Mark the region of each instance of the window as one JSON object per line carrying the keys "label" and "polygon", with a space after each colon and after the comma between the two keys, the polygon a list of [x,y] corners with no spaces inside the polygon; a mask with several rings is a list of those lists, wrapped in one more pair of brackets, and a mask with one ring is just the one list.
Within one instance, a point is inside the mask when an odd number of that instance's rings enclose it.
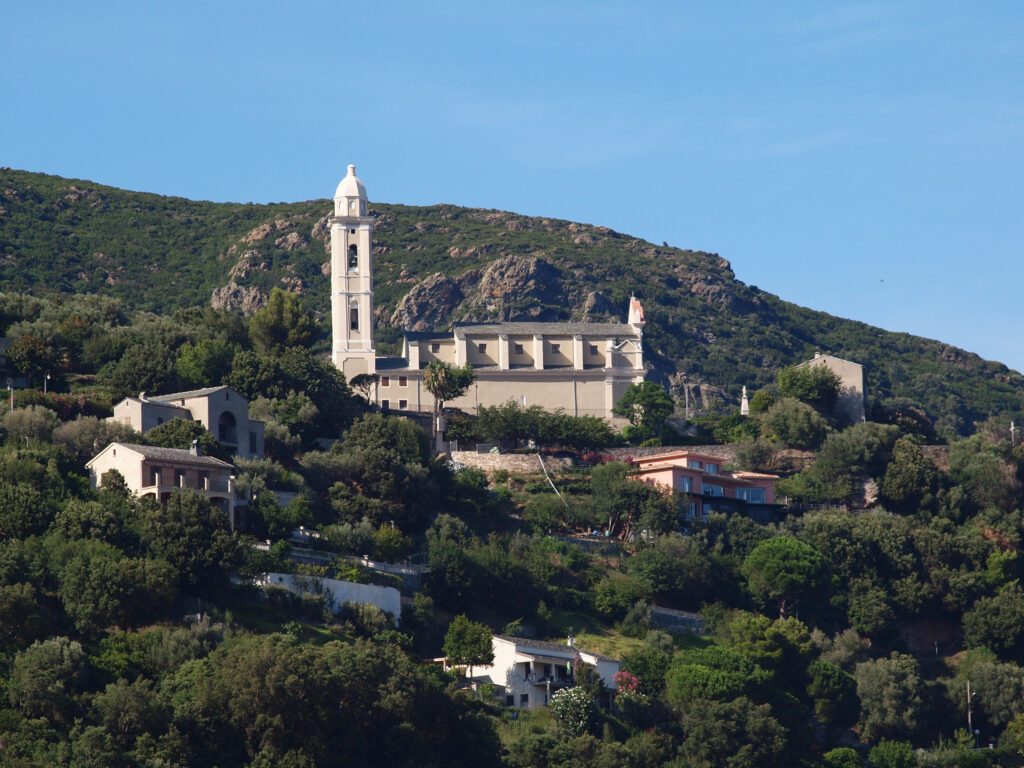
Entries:
{"label": "window", "polygon": [[514,706],[515,702],[515,698],[514,694],[508,694],[505,701],[507,706]]}
{"label": "window", "polygon": [[525,693],[520,695],[520,705],[523,707],[529,707],[529,694]]}
{"label": "window", "polygon": [[598,345],[594,344],[589,344],[589,354],[592,356],[596,356],[599,352]]}
{"label": "window", "polygon": [[432,354],[436,354],[440,352],[441,345],[438,343],[430,343],[430,351]]}
{"label": "window", "polygon": [[354,271],[358,271],[358,250],[356,244],[350,244],[348,250],[348,269]]}
{"label": "window", "polygon": [[390,376],[381,376],[380,383],[381,387],[390,387]]}
{"label": "window", "polygon": [[766,503],[766,490],[763,488],[758,488],[741,488],[737,489],[736,494],[737,498],[741,499],[750,503],[761,504]]}
{"label": "window", "polygon": [[350,309],[350,326],[351,330],[359,330],[359,311],[358,306],[352,306]]}
{"label": "window", "polygon": [[560,344],[552,343],[551,346],[551,352],[554,354],[559,354],[560,352]]}
{"label": "window", "polygon": [[249,450],[251,454],[256,454],[258,451],[258,440],[257,435],[255,431],[250,431],[249,436]]}
{"label": "window", "polygon": [[513,346],[515,356],[516,355],[520,355],[524,354],[524,348],[522,344],[516,343]]}
{"label": "window", "polygon": [[164,424],[164,418],[162,417],[157,417],[157,421],[158,425],[160,425]]}
{"label": "window", "polygon": [[390,401],[386,399],[385,399],[381,401],[381,408],[384,412],[385,411],[389,410],[390,406]]}
{"label": "window", "polygon": [[706,464],[705,471],[710,474],[717,474],[719,469],[718,465],[715,463],[710,463],[710,462]]}
{"label": "window", "polygon": [[230,400],[230,393],[229,391],[225,391],[225,400],[228,401]]}
{"label": "window", "polygon": [[399,400],[399,409],[404,410],[408,408],[408,401],[404,399],[400,399],[402,400]]}
{"label": "window", "polygon": [[696,502],[689,502],[687,509],[687,519],[695,519],[697,516],[697,506]]}
{"label": "window", "polygon": [[349,232],[351,234],[355,234],[356,232],[356,230],[354,229],[350,229]]}
{"label": "window", "polygon": [[175,485],[179,487],[184,487],[184,470],[175,470],[174,477],[175,475]]}
{"label": "window", "polygon": [[398,386],[401,387],[407,387],[408,383],[407,377],[405,376],[400,376],[398,380]]}
{"label": "window", "polygon": [[481,354],[486,354],[487,348],[487,347],[486,343],[479,343],[478,346],[478,352]]}
{"label": "window", "polygon": [[703,486],[703,491],[704,495],[720,497],[724,497],[724,491],[723,487],[719,485],[709,484],[705,483]]}
{"label": "window", "polygon": [[687,467],[697,469],[702,469],[702,462],[697,460],[689,459],[687,462]]}
{"label": "window", "polygon": [[692,491],[692,478],[688,476],[682,476],[680,479],[679,489],[678,490],[682,492],[688,493]]}

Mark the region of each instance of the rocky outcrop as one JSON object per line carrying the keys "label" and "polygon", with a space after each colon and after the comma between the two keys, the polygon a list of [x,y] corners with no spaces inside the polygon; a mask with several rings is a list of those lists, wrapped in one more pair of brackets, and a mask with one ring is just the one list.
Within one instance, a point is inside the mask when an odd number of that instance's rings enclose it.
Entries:
{"label": "rocky outcrop", "polygon": [[231,269],[228,274],[229,282],[237,282],[245,279],[254,271],[269,271],[271,266],[269,262],[263,259],[263,255],[259,250],[253,249],[248,249],[243,252]]}
{"label": "rocky outcrop", "polygon": [[282,231],[294,227],[297,223],[292,220],[284,218],[278,218],[259,225],[253,229],[240,239],[242,243],[253,244],[262,241],[272,233]]}
{"label": "rocky outcrop", "polygon": [[490,263],[481,273],[475,287],[467,280],[468,274],[460,278],[467,299],[460,308],[463,319],[477,322],[531,320],[558,320],[566,302],[566,296],[561,284],[559,271],[542,259],[526,256],[505,256]]}
{"label": "rocky outcrop", "polygon": [[484,270],[470,270],[455,278],[436,273],[419,282],[402,298],[391,318],[391,324],[406,330],[423,330],[446,327],[450,319],[480,322],[535,320],[555,320],[560,318],[566,303],[566,296],[560,282],[560,273],[548,263],[536,257],[518,256],[505,256],[492,261]]}
{"label": "rocky outcrop", "polygon": [[584,321],[607,320],[613,318],[617,318],[622,312],[621,308],[617,308],[608,298],[598,291],[593,291],[587,294],[583,304],[583,317]]}
{"label": "rocky outcrop", "polygon": [[459,281],[445,276],[440,273],[434,273],[418,283],[401,299],[390,319],[392,325],[404,330],[419,331],[446,327],[449,317],[464,298]]}
{"label": "rocky outcrop", "polygon": [[242,286],[233,280],[229,283],[213,291],[210,304],[214,309],[233,310],[240,311],[243,315],[248,316],[254,313],[266,303],[266,295],[258,288],[254,286]]}
{"label": "rocky outcrop", "polygon": [[286,251],[292,251],[306,246],[309,242],[300,233],[293,231],[275,239],[274,245],[279,248]]}

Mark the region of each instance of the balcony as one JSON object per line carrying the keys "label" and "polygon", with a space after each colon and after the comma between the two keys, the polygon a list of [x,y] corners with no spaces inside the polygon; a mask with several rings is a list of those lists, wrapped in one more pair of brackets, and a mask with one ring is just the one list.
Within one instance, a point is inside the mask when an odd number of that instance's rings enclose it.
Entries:
{"label": "balcony", "polygon": [[188,489],[212,495],[230,496],[233,492],[233,480],[229,477],[212,477],[190,478],[186,475],[176,477],[170,473],[163,473],[157,472],[150,478],[151,482],[138,490],[141,495],[152,493],[160,498],[165,494],[180,490]]}

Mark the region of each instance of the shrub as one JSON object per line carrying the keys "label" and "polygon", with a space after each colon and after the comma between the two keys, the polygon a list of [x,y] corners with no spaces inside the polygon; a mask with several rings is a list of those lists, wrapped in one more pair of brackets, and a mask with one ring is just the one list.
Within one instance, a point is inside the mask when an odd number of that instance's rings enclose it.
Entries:
{"label": "shrub", "polygon": [[52,438],[54,430],[59,426],[59,420],[56,412],[34,404],[8,412],[3,418],[2,425],[8,436],[8,441],[17,444],[27,441],[49,442]]}
{"label": "shrub", "polygon": [[550,704],[550,709],[560,727],[568,734],[572,736],[579,736],[588,732],[594,727],[597,717],[597,707],[593,696],[582,687],[578,686],[559,690],[553,695]]}

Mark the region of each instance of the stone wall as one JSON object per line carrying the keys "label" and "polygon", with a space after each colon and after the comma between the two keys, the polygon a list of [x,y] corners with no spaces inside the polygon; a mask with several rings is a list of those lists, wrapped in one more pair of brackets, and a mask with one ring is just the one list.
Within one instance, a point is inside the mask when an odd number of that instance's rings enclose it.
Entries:
{"label": "stone wall", "polygon": [[[490,474],[497,470],[505,470],[512,473],[538,473],[542,472],[541,466],[536,453],[527,454],[509,453],[478,453],[470,451],[453,451],[451,455],[452,459],[456,464],[478,468]],[[544,463],[550,473],[557,473],[573,467],[573,459],[566,457],[556,457],[544,456]]]}

